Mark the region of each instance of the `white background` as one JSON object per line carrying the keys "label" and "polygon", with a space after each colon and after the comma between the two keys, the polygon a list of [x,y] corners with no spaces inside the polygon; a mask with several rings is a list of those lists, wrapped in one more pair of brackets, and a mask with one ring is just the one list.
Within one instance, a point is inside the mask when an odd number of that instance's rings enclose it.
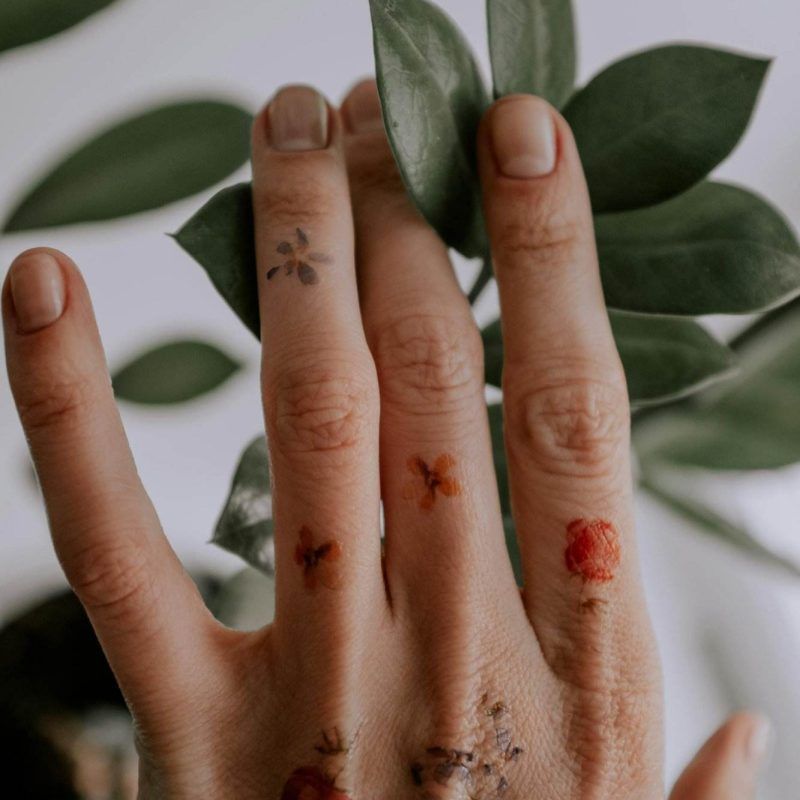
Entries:
{"label": "white background", "polygon": [[[121,0],[115,6],[59,37],[0,57],[0,218],[49,161],[109,120],[159,100],[212,93],[229,95],[254,110],[283,82],[310,82],[337,101],[354,80],[373,71],[367,0]],[[13,236],[0,240],[2,271],[18,250],[40,243],[64,249],[80,263],[91,289],[111,366],[169,334],[203,335],[246,359],[248,368],[221,392],[174,411],[124,407],[123,414],[140,470],[176,549],[188,565],[234,570],[238,561],[206,544],[240,448],[260,427],[256,344],[215,294],[202,271],[163,233],[175,231],[211,193],[116,223]],[[641,498],[639,512],[645,580],[664,659],[667,700],[668,773],[670,777],[723,716],[741,704],[761,708],[773,716],[778,732],[776,750],[764,786],[764,798],[800,797],[800,767],[796,758],[800,713],[795,666],[800,655],[800,585],[735,555]],[[755,121],[744,142],[718,174],[752,186],[776,202],[796,225],[800,220],[800,102],[800,6],[793,0],[577,0],[582,81],[623,53],[668,40],[702,41],[777,57]],[[61,585],[37,494],[28,474],[25,448],[4,378],[0,389],[0,615],[5,615],[42,587]],[[705,490],[772,544],[800,557],[800,525],[796,519],[800,471],[710,482]],[[455,16],[487,66],[482,0],[441,0],[441,5]],[[480,308],[482,318],[492,313],[492,296]]]}

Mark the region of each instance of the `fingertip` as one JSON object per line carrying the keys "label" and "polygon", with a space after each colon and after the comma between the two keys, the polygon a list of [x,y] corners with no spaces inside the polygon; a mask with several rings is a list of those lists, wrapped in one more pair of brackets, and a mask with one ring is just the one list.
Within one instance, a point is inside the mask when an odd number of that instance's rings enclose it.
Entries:
{"label": "fingertip", "polygon": [[347,132],[353,134],[372,133],[384,130],[383,116],[377,84],[374,78],[366,78],[359,81],[348,91],[341,105],[341,111]]}
{"label": "fingertip", "polygon": [[51,326],[63,316],[67,303],[71,273],[76,271],[74,264],[66,255],[55,249],[44,247],[35,247],[20,253],[10,265],[3,287],[3,314],[12,332],[22,335],[35,333]]}
{"label": "fingertip", "polygon": [[337,110],[317,88],[306,84],[289,84],[281,87],[274,93],[254,119],[251,134],[251,141],[254,154],[264,150],[287,155],[327,151],[337,144],[342,126]]}
{"label": "fingertip", "polygon": [[522,180],[545,178],[555,171],[559,157],[560,129],[557,112],[548,102],[534,95],[517,94],[503,97],[495,102],[486,113],[482,122],[482,132],[493,167],[498,176]]}

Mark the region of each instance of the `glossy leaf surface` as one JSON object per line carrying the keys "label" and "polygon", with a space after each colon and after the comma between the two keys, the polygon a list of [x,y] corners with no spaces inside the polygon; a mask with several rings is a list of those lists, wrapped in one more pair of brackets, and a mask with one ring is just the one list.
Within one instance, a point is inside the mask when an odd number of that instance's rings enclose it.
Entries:
{"label": "glossy leaf surface", "polygon": [[784,301],[800,291],[800,246],[794,233],[780,213],[763,199],[744,189],[720,183],[704,182],[687,192],[663,204],[640,210],[596,217],[595,224],[605,297],[608,305],[615,308],[651,313],[698,315],[757,311]]}
{"label": "glossy leaf surface", "polygon": [[641,52],[614,63],[573,96],[563,112],[576,137],[596,213],[628,210],[658,203],[683,192],[707,176],[737,145],[749,122],[770,61],[715,49],[688,45],[670,45]]}
{"label": "glossy leaf surface", "polygon": [[260,337],[260,320],[257,289],[257,278],[251,184],[243,183],[222,190],[207,202],[174,236],[181,247],[204,268],[214,286],[231,308],[256,337]]}
{"label": "glossy leaf surface", "polygon": [[561,107],[571,95],[574,89],[576,70],[576,44],[572,4],[571,0],[487,0],[489,40],[495,97],[517,93],[535,94],[544,98],[557,107]]}
{"label": "glossy leaf surface", "polygon": [[270,576],[274,571],[274,547],[270,484],[269,463],[265,436],[259,435],[245,449],[236,468],[227,500],[216,526],[212,539],[213,543],[241,557],[252,566]]}
{"label": "glossy leaf surface", "polygon": [[403,180],[418,208],[447,244],[469,257],[483,255],[487,249],[476,163],[476,136],[479,121],[489,102],[476,62],[468,44],[450,18],[434,5],[423,0],[370,0],[374,38],[377,81],[382,103],[385,126]]}

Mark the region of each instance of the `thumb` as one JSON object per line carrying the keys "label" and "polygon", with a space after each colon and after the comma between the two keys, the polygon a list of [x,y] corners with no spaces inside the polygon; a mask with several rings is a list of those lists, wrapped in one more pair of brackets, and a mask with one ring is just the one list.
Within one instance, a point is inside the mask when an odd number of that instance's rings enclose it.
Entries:
{"label": "thumb", "polygon": [[754,800],[758,775],[768,753],[772,737],[772,727],[764,716],[743,712],[733,716],[707,741],[678,780],[669,800]]}

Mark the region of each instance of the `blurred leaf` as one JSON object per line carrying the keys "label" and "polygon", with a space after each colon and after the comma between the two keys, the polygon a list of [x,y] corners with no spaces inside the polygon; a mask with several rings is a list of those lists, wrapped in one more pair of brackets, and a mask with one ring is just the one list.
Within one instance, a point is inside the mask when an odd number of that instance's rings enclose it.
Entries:
{"label": "blurred leaf", "polygon": [[231,577],[223,584],[215,598],[212,610],[216,618],[224,625],[235,630],[246,631],[258,630],[273,621],[275,606],[275,582],[273,577],[251,567],[247,567]]}
{"label": "blurred leaf", "polygon": [[717,313],[739,313],[764,309],[800,291],[800,246],[793,232],[781,214],[763,199],[744,189],[720,183],[705,182],[679,196],[658,206],[617,214],[596,216],[595,223],[605,297],[608,305],[615,308],[652,313],[699,315]]}
{"label": "blurred leaf", "polygon": [[695,501],[680,497],[658,485],[651,477],[640,479],[640,486],[656,499],[706,533],[740,549],[745,555],[758,558],[764,563],[788,572],[795,578],[800,577],[800,566],[766,547],[746,530],[735,525],[707,507]]}
{"label": "blurred leaf", "polygon": [[503,435],[503,414],[502,403],[488,405],[488,413],[495,470],[501,506],[504,513],[510,513],[510,497],[508,471]]}
{"label": "blurred leaf", "polygon": [[735,147],[747,127],[770,61],[709,48],[685,45],[672,45],[641,52],[610,65],[572,98],[563,112],[575,134],[590,190],[593,208],[597,213],[628,210],[657,203],[681,193],[708,175]]}
{"label": "blurred leaf", "polygon": [[110,5],[115,0],[3,0],[0,4],[0,52],[46,38],[65,30],[79,23],[91,15]]}
{"label": "blurred leaf", "polygon": [[248,160],[251,114],[225,102],[199,100],[175,103],[155,108],[120,122],[84,144],[68,156],[32,189],[12,213],[3,230],[8,232],[111,219],[159,207],[201,191],[221,181]]}
{"label": "blurred leaf", "polygon": [[141,404],[168,404],[183,403],[216,389],[242,366],[213,345],[201,341],[179,340],[160,345],[138,357],[117,371],[113,378],[114,391],[118,399]]}
{"label": "blurred leaf", "polygon": [[258,338],[260,330],[251,184],[243,183],[222,190],[207,202],[178,232],[174,237],[181,247],[205,269],[214,286],[242,321]]}
{"label": "blurred leaf", "polygon": [[269,462],[265,437],[259,434],[245,449],[237,466],[226,502],[212,537],[213,543],[241,557],[252,566],[270,576],[274,571],[274,543],[271,513]]}
{"label": "blurred leaf", "polygon": [[572,4],[571,0],[487,0],[489,40],[495,97],[518,93],[534,94],[545,98],[556,107],[560,107],[569,99],[574,89],[576,70],[576,45]]}
{"label": "blurred leaf", "polygon": [[634,441],[641,460],[647,464],[662,462],[718,470],[747,470],[779,468],[800,461],[800,418],[800,304],[794,303],[787,311],[781,310],[751,333],[736,343],[741,367],[736,378],[697,398],[695,402],[654,414],[637,425]]}
{"label": "blurred leaf", "polygon": [[447,244],[469,257],[483,255],[487,250],[476,161],[476,142],[478,123],[489,101],[476,63],[468,44],[454,24],[442,11],[424,0],[370,0],[374,38],[377,79],[387,133],[401,174],[411,196],[422,213]]}
{"label": "blurred leaf", "polygon": [[[609,311],[611,326],[626,375],[631,402],[635,405],[664,402],[698,391],[713,382],[730,375],[735,363],[733,353],[692,320],[686,319]],[[502,343],[499,320],[483,330],[486,378],[488,383],[499,386],[502,372]]]}
{"label": "blurred leaf", "polygon": [[517,585],[520,587],[524,585],[524,577],[522,568],[521,555],[516,535],[515,527],[513,519],[510,515],[505,514],[503,517],[503,524],[505,537],[506,547],[512,567]]}

